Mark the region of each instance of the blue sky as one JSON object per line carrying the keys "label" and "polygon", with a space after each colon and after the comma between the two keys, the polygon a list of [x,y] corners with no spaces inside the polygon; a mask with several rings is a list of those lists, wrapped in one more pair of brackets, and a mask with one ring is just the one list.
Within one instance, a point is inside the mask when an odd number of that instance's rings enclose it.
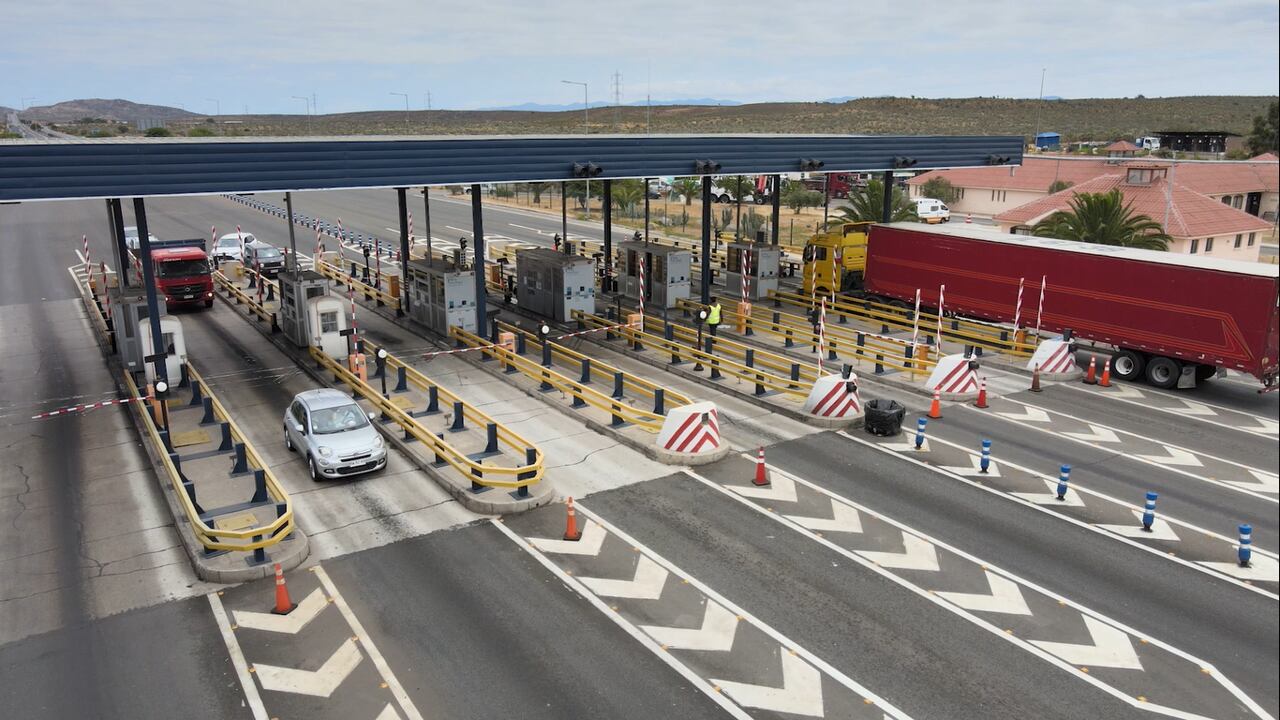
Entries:
{"label": "blue sky", "polygon": [[837,96],[1036,97],[1042,67],[1048,68],[1045,93],[1069,98],[1214,94],[1275,94],[1280,82],[1280,11],[1275,0],[1052,0],[1009,2],[916,0],[899,4],[843,0],[723,3],[647,0],[622,5],[606,0],[505,0],[393,2],[389,0],[115,0],[0,1],[0,104],[15,107],[88,97],[123,98],[212,114],[217,98],[223,112],[301,113],[305,104],[291,96],[317,95],[319,112],[404,108],[399,92],[409,93],[411,108],[423,108],[428,90],[435,108],[465,109],[533,102],[555,104],[581,102],[581,88],[560,83],[564,79],[589,82],[592,101],[612,99],[611,75],[623,74],[623,101],[710,97],[748,102],[814,100]]}

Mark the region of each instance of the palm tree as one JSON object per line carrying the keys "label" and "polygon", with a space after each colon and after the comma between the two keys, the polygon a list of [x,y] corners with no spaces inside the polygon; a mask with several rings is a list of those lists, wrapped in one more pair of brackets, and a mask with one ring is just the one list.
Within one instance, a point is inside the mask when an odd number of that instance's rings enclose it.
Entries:
{"label": "palm tree", "polygon": [[[870,180],[864,189],[851,193],[848,205],[839,207],[841,217],[837,219],[843,222],[881,222],[883,213],[884,185],[880,180]],[[918,220],[915,206],[901,189],[894,187],[890,222],[913,221]]]}
{"label": "palm tree", "polygon": [[1107,245],[1166,251],[1172,238],[1165,232],[1160,224],[1147,215],[1133,213],[1132,204],[1125,204],[1119,188],[1105,193],[1078,193],[1070,200],[1070,209],[1055,212],[1034,226],[1033,235]]}
{"label": "palm tree", "polygon": [[691,205],[693,199],[700,191],[702,184],[700,178],[690,177],[676,179],[672,184],[672,192],[683,196],[685,206]]}
{"label": "palm tree", "polygon": [[644,190],[643,183],[638,180],[631,179],[614,181],[611,193],[613,201],[620,211],[630,217],[635,217],[635,207],[644,199]]}

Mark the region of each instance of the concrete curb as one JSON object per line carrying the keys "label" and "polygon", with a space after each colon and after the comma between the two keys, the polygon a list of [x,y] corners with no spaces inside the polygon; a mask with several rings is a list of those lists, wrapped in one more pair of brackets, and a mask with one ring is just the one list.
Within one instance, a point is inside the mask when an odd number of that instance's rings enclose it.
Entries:
{"label": "concrete curb", "polygon": [[[473,493],[468,486],[441,473],[426,460],[420,457],[410,443],[404,441],[401,434],[393,431],[379,422],[373,423],[390,443],[396,447],[419,469],[468,509],[481,514],[506,514],[520,512],[549,503],[555,498],[555,492],[546,477],[535,486],[531,487],[529,497],[515,496],[515,491],[505,492],[503,488],[487,488],[479,493]],[[270,333],[270,329],[246,317],[254,327],[310,377],[318,383],[327,387],[331,386],[327,374],[315,367],[310,357],[301,358],[298,353],[283,337]],[[235,311],[236,305],[221,293],[215,292],[216,296]],[[481,499],[492,492],[497,493],[493,499]],[[495,499],[503,496],[511,498],[507,500]]]}

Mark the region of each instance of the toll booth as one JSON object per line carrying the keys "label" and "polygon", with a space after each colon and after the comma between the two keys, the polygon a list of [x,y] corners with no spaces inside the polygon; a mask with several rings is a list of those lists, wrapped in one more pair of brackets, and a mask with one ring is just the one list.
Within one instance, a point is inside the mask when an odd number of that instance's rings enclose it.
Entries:
{"label": "toll booth", "polygon": [[[112,289],[113,320],[118,351],[123,365],[131,372],[143,372],[143,358],[150,353],[144,351],[142,336],[150,336],[149,316],[145,292],[140,288],[132,287]],[[157,302],[160,315],[164,317],[167,313],[166,303],[163,294],[157,293]]]}
{"label": "toll booth", "polygon": [[[187,360],[187,350],[180,320],[172,316],[165,316],[160,318],[161,335],[165,354],[165,370],[167,379],[170,384],[176,384],[181,375],[181,369]],[[143,325],[143,331],[139,337],[144,358],[155,353],[149,323]],[[154,383],[156,379],[154,363],[144,363],[145,382]]]}
{"label": "toll booth", "polygon": [[408,263],[408,281],[406,290],[410,301],[410,316],[432,330],[442,335],[448,335],[448,327],[459,327],[470,332],[477,332],[475,300],[476,291],[474,269],[459,269],[455,253],[455,263],[437,262],[429,264],[424,260],[413,260]]}
{"label": "toll booth", "polygon": [[619,260],[617,267],[622,294],[630,298],[640,298],[640,263],[645,262],[646,305],[650,307],[675,308],[678,300],[690,298],[691,272],[691,252],[668,246],[640,241],[628,241],[619,244]]}
{"label": "toll booth", "polygon": [[517,299],[519,307],[559,322],[572,320],[574,309],[587,313],[594,313],[596,296],[595,279],[595,262],[590,258],[558,252],[549,248],[519,249],[516,254]]}
{"label": "toll booth", "polygon": [[770,291],[777,291],[781,254],[779,248],[773,245],[750,242],[731,242],[726,247],[725,294],[729,297],[740,297],[742,284],[742,263],[744,255],[748,256],[747,298],[750,300],[767,298]]}
{"label": "toll booth", "polygon": [[327,294],[322,296],[311,296],[306,299],[304,310],[306,325],[310,330],[310,340],[309,344],[317,348],[326,355],[336,360],[345,361],[349,354],[349,339],[344,333],[349,328],[348,301]]}
{"label": "toll booth", "polygon": [[280,287],[279,324],[285,335],[298,347],[306,347],[312,344],[313,335],[319,331],[319,326],[312,324],[307,308],[310,299],[329,296],[329,280],[315,271],[307,270],[298,275],[292,272],[281,273],[278,278]]}

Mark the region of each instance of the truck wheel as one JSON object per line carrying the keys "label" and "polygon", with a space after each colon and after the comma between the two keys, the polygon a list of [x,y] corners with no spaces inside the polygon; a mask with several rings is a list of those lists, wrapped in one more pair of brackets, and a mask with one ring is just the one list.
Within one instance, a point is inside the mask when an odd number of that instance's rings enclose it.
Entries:
{"label": "truck wheel", "polygon": [[214,305],[214,300],[211,298],[206,300],[204,304],[205,308],[210,308]]}
{"label": "truck wheel", "polygon": [[1198,382],[1205,382],[1215,377],[1217,373],[1217,367],[1212,365],[1198,364],[1195,370],[1195,377]]}
{"label": "truck wheel", "polygon": [[1146,370],[1146,378],[1151,385],[1163,389],[1169,389],[1175,387],[1181,374],[1181,363],[1173,359],[1165,357],[1154,357],[1148,362]]}
{"label": "truck wheel", "polygon": [[1130,350],[1122,350],[1112,357],[1112,366],[1117,378],[1128,381],[1136,380],[1142,377],[1146,364],[1143,356]]}

